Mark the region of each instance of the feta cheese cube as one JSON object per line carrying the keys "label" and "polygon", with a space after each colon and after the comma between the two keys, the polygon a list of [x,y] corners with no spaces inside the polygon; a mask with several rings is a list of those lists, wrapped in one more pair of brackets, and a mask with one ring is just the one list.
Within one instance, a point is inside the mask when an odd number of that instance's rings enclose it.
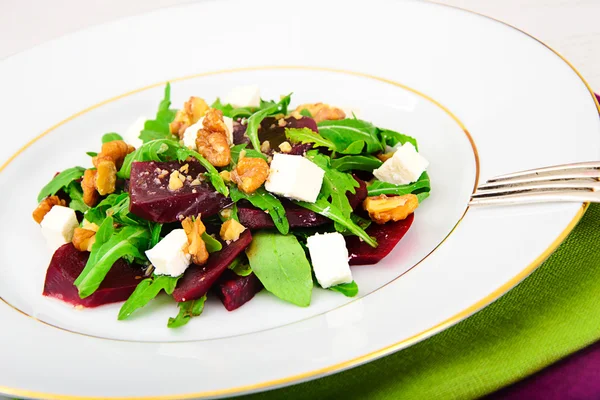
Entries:
{"label": "feta cheese cube", "polygon": [[245,86],[236,87],[225,96],[222,98],[222,103],[226,104],[230,104],[235,107],[260,107],[260,88],[256,85],[249,85]]}
{"label": "feta cheese cube", "polygon": [[144,128],[145,121],[149,118],[144,116],[140,116],[140,117],[136,119],[134,123],[126,130],[123,136],[125,142],[137,148],[138,148],[144,143],[139,137],[140,133]]}
{"label": "feta cheese cube", "polygon": [[409,184],[417,181],[423,172],[427,169],[429,162],[417,152],[414,146],[410,143],[406,143],[395,151],[392,157],[387,160],[377,169],[373,171],[374,176],[381,181],[398,185]]}
{"label": "feta cheese cube", "polygon": [[151,249],[146,251],[146,255],[154,267],[154,273],[158,275],[168,275],[176,277],[184,273],[190,264],[191,257],[190,254],[184,252],[184,248],[188,243],[187,235],[183,229],[175,229],[168,234],[155,246]]}
{"label": "feta cheese cube", "polygon": [[204,116],[199,121],[192,125],[187,128],[184,132],[183,138],[183,142],[184,146],[193,150],[197,150],[196,140],[198,135],[198,131],[203,128],[203,124]]}
{"label": "feta cheese cube", "polygon": [[315,275],[320,285],[324,288],[328,288],[340,284],[353,282],[353,280],[348,261],[349,257],[344,238],[339,232],[334,233],[316,234],[307,238],[307,245],[309,252]]}
{"label": "feta cheese cube", "polygon": [[302,201],[313,203],[315,202],[321,188],[325,172],[315,164],[303,156],[276,153],[273,157],[270,167],[269,175],[265,184],[265,189],[270,192],[286,197]]}
{"label": "feta cheese cube", "polygon": [[56,205],[46,214],[40,225],[41,225],[42,233],[46,240],[49,249],[55,251],[63,245],[72,241],[74,231],[79,225],[75,211],[70,208]]}

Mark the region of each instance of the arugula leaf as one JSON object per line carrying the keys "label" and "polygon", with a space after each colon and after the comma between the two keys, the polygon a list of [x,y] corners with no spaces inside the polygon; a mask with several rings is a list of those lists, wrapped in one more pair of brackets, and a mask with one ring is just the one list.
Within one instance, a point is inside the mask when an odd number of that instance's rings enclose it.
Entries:
{"label": "arugula leaf", "polygon": [[418,152],[418,147],[416,139],[407,135],[401,134],[401,133],[385,129],[384,130],[380,130],[379,135],[383,147],[388,146],[393,147],[398,144],[404,144],[408,142],[412,144]]}
{"label": "arugula leaf", "polygon": [[308,109],[303,109],[300,111],[300,115],[307,117],[313,118],[312,117],[312,115]]}
{"label": "arugula leaf", "polygon": [[252,270],[268,291],[281,299],[297,305],[305,307],[310,304],[313,285],[311,268],[304,251],[297,238],[293,235],[282,235],[266,231],[262,231],[253,235],[253,239],[246,251]]}
{"label": "arugula leaf", "polygon": [[[356,188],[360,186],[359,184],[350,174],[339,171],[330,166],[330,158],[315,151],[308,151],[306,157],[326,172],[325,173],[320,192],[320,196],[327,200],[330,199],[331,204],[340,211],[345,219],[349,220],[353,210],[345,192],[356,193]],[[343,232],[346,229],[344,225],[336,221],[336,230]]]}
{"label": "arugula leaf", "polygon": [[111,194],[104,199],[98,204],[94,207],[88,210],[85,214],[84,218],[88,221],[96,224],[100,226],[106,218],[106,214],[107,210],[113,206],[118,199],[119,195],[115,194]]}
{"label": "arugula leaf", "polygon": [[239,155],[243,149],[246,151],[245,156],[252,158],[261,158],[267,161],[267,156],[259,151],[252,149],[246,149],[247,145],[246,142],[242,144],[236,145],[230,148],[231,154],[232,164],[237,164],[239,160]]}
{"label": "arugula leaf", "polygon": [[212,252],[220,251],[222,248],[222,243],[217,240],[210,235],[208,233],[204,232],[201,237],[205,244],[206,248],[209,253],[214,253]]}
{"label": "arugula leaf", "polygon": [[[84,269],[75,282],[81,298],[87,297],[96,291],[106,276],[112,266],[119,258],[128,257],[139,259],[145,259],[143,252],[149,248],[150,238],[150,232],[146,227],[136,226],[126,226],[118,231],[114,231],[110,238],[104,242],[100,241],[101,245],[97,248],[98,238],[92,247],[92,251]],[[107,217],[102,226],[108,221],[112,221],[112,217]]]}
{"label": "arugula leaf", "polygon": [[163,224],[157,223],[151,223],[151,238],[149,248],[153,248],[160,240],[160,235],[162,230]]}
{"label": "arugula leaf", "polygon": [[264,187],[261,187],[251,194],[247,194],[238,189],[236,186],[231,187],[230,196],[233,201],[236,202],[242,199],[246,199],[254,206],[269,213],[278,231],[285,235],[289,232],[289,223],[285,214],[285,210],[280,200],[264,189]]}
{"label": "arugula leaf", "polygon": [[236,275],[244,277],[249,275],[253,272],[245,255],[246,254],[242,254],[235,259],[229,266],[228,268],[233,271]]}
{"label": "arugula leaf", "polygon": [[403,195],[411,193],[426,191],[425,192],[431,191],[430,180],[427,172],[424,172],[416,182],[405,185],[397,185],[376,180],[367,186],[368,196],[375,196],[383,194]]}
{"label": "arugula leaf", "polygon": [[120,309],[118,316],[118,320],[123,320],[129,317],[136,310],[145,306],[163,290],[169,295],[173,293],[179,277],[173,277],[165,275],[154,275],[153,277],[142,280],[136,287],[134,291]]}
{"label": "arugula leaf", "polygon": [[99,226],[98,230],[95,236],[95,241],[91,249],[90,255],[86,264],[86,265],[74,283],[76,285],[86,276],[95,264],[98,257],[100,248],[111,238],[115,230],[114,225],[114,221],[112,217],[106,217],[103,221]]}
{"label": "arugula leaf", "polygon": [[334,144],[334,143],[308,128],[286,128],[285,133],[286,137],[293,143],[313,143],[314,147],[325,147],[332,151],[336,151],[338,150]]}
{"label": "arugula leaf", "polygon": [[186,325],[192,317],[200,316],[203,311],[206,299],[207,299],[206,294],[204,296],[198,299],[178,303],[179,309],[178,315],[174,318],[169,318],[167,326],[170,328],[177,328]]}
{"label": "arugula leaf", "polygon": [[54,195],[60,190],[68,185],[73,181],[80,179],[83,175],[85,171],[85,168],[79,167],[74,167],[65,170],[60,173],[53,178],[47,185],[43,187],[38,195],[38,203],[47,197]]}
{"label": "arugula leaf", "polygon": [[355,297],[358,293],[359,289],[355,281],[350,282],[352,283],[339,284],[339,285],[329,287],[328,289],[334,291],[344,294],[347,297]]}
{"label": "arugula leaf", "polygon": [[119,140],[123,140],[122,136],[117,133],[111,132],[113,133],[108,133],[102,136],[102,144],[107,143],[113,141]]}
{"label": "arugula leaf", "polygon": [[[258,128],[263,119],[270,115],[281,113],[286,114],[288,105],[289,105],[291,97],[291,93],[284,97],[278,102],[261,109],[253,114],[248,118],[246,133],[250,140],[254,149],[260,149],[260,141],[258,135]],[[262,100],[261,105],[262,107]]]}
{"label": "arugula leaf", "polygon": [[195,158],[207,171],[207,174],[212,184],[218,192],[226,196],[229,194],[228,189],[215,167],[197,152],[180,145],[178,142],[166,139],[158,139],[145,143],[133,152],[126,156],[122,166],[117,175],[119,177],[125,179],[129,179],[131,174],[131,167],[133,162],[140,161],[171,161],[173,160],[184,161],[191,157]]}
{"label": "arugula leaf", "polygon": [[170,87],[170,83],[167,82],[164,93],[164,97],[160,103],[158,109],[155,119],[146,121],[139,137],[144,143],[159,139],[177,140],[174,135],[171,134],[170,129],[170,124],[174,119],[176,115],[176,111],[169,108],[171,104],[170,95],[171,88]]}
{"label": "arugula leaf", "polygon": [[430,192],[428,191],[426,192],[421,192],[416,194],[419,204],[421,204],[424,200],[430,196]]}
{"label": "arugula leaf", "polygon": [[223,115],[233,119],[248,117],[254,112],[255,108],[246,107],[236,108],[229,104],[222,104],[220,98],[217,98],[210,107],[222,111]]}
{"label": "arugula leaf", "polygon": [[331,167],[339,171],[346,171],[357,170],[368,171],[370,172],[379,167],[383,164],[381,160],[373,156],[367,155],[368,156],[358,155],[351,155],[331,160]]}
{"label": "arugula leaf", "polygon": [[336,207],[320,194],[316,202],[312,203],[297,201],[295,203],[303,207],[313,211],[330,219],[349,230],[351,232],[373,247],[377,247],[377,241],[371,237],[359,226],[350,219],[345,216],[342,211]]}
{"label": "arugula leaf", "polygon": [[[371,153],[381,151],[384,149],[377,134],[378,131],[376,127],[370,123],[359,119],[344,119],[342,120],[330,120],[322,121],[317,124],[320,135],[334,143],[337,149],[344,154],[358,154],[362,151],[362,147],[366,146],[366,152]],[[359,144],[364,141],[364,145]]]}
{"label": "arugula leaf", "polygon": [[88,211],[91,208],[83,202],[83,193],[80,182],[73,181],[64,188],[64,189],[67,194],[70,198],[69,207],[74,210],[84,213]]}
{"label": "arugula leaf", "polygon": [[97,152],[93,152],[89,151],[91,152],[86,152],[86,156],[87,155],[91,157],[95,157],[99,154]]}
{"label": "arugula leaf", "polygon": [[129,212],[130,200],[129,194],[124,192],[120,194],[111,194],[104,199],[95,207],[88,210],[85,214],[85,219],[98,225],[102,224],[104,220],[107,216],[113,217],[116,222],[125,225],[145,225],[147,222],[134,215]]}

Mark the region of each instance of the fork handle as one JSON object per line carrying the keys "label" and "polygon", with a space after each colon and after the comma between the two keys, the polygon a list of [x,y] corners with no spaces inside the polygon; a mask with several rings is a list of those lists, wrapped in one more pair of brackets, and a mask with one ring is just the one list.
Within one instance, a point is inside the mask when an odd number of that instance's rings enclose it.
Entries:
{"label": "fork handle", "polygon": [[582,203],[587,202],[600,203],[600,192],[584,191],[576,190],[571,191],[547,192],[521,193],[517,194],[492,196],[470,199],[469,206],[505,205],[515,205],[537,203],[564,202],[575,202]]}

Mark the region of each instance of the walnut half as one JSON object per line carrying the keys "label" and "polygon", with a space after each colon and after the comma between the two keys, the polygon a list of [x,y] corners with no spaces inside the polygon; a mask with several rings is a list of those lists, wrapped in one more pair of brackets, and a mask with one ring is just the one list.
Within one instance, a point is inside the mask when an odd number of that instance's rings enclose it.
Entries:
{"label": "walnut half", "polygon": [[188,246],[187,251],[191,256],[193,264],[201,265],[206,263],[209,255],[202,237],[206,230],[205,226],[201,221],[200,215],[194,218],[190,217],[185,218],[182,222],[182,226],[188,238]]}
{"label": "walnut half", "polygon": [[231,173],[231,180],[237,184],[239,189],[248,194],[255,192],[266,180],[269,174],[269,165],[263,158],[257,158],[245,157],[240,159],[235,169]]}
{"label": "walnut half", "polygon": [[328,120],[336,120],[345,119],[346,115],[344,111],[336,107],[331,106],[327,104],[321,103],[315,103],[311,104],[304,104],[300,105],[292,112],[292,116],[298,119],[302,117],[301,111],[306,110],[311,114],[312,117],[317,123]]}
{"label": "walnut half", "polygon": [[389,196],[383,195],[367,197],[363,203],[363,208],[368,212],[371,219],[378,224],[383,224],[391,220],[394,221],[405,220],[409,215],[415,211],[419,204],[417,196],[413,194],[408,194],[401,196]]}
{"label": "walnut half", "polygon": [[75,228],[73,236],[72,243],[77,250],[82,251],[86,251],[91,252],[92,246],[95,242],[96,238],[95,237],[96,233],[95,231],[82,228]]}
{"label": "walnut half", "polygon": [[66,201],[61,199],[57,196],[49,196],[41,202],[32,214],[33,218],[38,224],[42,222],[45,216],[55,205],[66,206]]}
{"label": "walnut half", "polygon": [[228,138],[228,131],[223,119],[223,115],[221,111],[216,109],[209,109],[204,116],[203,124],[203,128],[198,131],[196,142],[198,152],[210,162],[214,167],[223,167],[228,165],[231,161],[231,155]]}

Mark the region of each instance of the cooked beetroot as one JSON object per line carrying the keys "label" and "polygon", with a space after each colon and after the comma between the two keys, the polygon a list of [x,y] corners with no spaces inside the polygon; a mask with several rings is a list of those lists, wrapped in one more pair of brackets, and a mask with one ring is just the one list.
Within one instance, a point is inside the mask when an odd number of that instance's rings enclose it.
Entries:
{"label": "cooked beetroot", "polygon": [[255,294],[259,292],[264,287],[254,273],[244,277],[243,276],[239,276],[230,270],[226,270],[219,280],[215,288],[219,297],[228,311],[232,311],[240,307],[253,298]]}
{"label": "cooked beetroot", "polygon": [[289,154],[294,155],[305,155],[305,153],[313,148],[313,144],[311,143],[302,144],[298,143],[293,145],[291,150]]}
{"label": "cooked beetroot", "polygon": [[77,251],[71,243],[64,245],[57,249],[53,256],[47,271],[43,295],[56,298],[76,306],[95,307],[110,303],[125,301],[131,294],[142,278],[143,272],[139,266],[129,265],[122,258],[114,264],[96,292],[84,299],[80,298],[77,289],[73,283],[84,268],[90,253]]}
{"label": "cooked beetroot", "polygon": [[248,144],[250,143],[250,139],[245,135],[246,130],[246,126],[237,121],[233,121],[233,142],[235,145],[242,144]]}
{"label": "cooked beetroot", "polygon": [[287,141],[285,134],[285,128],[308,128],[318,133],[317,123],[312,118],[304,117],[297,119],[294,117],[285,118],[286,125],[280,127],[278,120],[273,117],[267,117],[262,121],[258,132],[260,141],[263,142],[268,139],[271,149],[277,149],[282,142]]}
{"label": "cooked beetroot", "polygon": [[180,302],[197,299],[205,295],[211,287],[239,254],[249,245],[252,240],[251,234],[249,230],[245,230],[240,236],[238,240],[226,246],[221,251],[210,254],[207,264],[202,266],[194,265],[187,269],[183,276],[179,281],[176,288],[173,293],[174,300]]}
{"label": "cooked beetroot", "polygon": [[[322,225],[332,221],[327,218],[322,216],[314,212],[298,206],[282,198],[282,203],[286,210],[286,217],[291,228],[298,227],[313,227]],[[242,203],[238,205],[238,216],[241,224],[250,229],[263,229],[275,227],[271,216],[263,211],[246,203]]]}
{"label": "cooked beetroot", "polygon": [[[176,222],[183,217],[200,214],[204,217],[216,214],[219,210],[231,204],[231,200],[226,198],[214,190],[212,186],[206,182],[196,185],[192,184],[205,169],[197,162],[133,162],[131,170],[131,177],[129,185],[129,192],[131,197],[130,210],[133,214],[150,221],[162,223]],[[188,164],[187,172],[181,172],[182,175],[191,177],[184,182],[183,187],[175,191],[168,190],[170,173]]]}
{"label": "cooked beetroot", "polygon": [[414,214],[410,214],[405,220],[395,222],[391,222],[381,225],[373,223],[365,230],[368,234],[376,239],[378,243],[378,247],[374,248],[362,241],[356,236],[346,236],[345,238],[347,247],[350,255],[349,260],[350,265],[355,265],[374,264],[378,262],[391,252],[391,251],[407,232],[411,225],[414,219]]}
{"label": "cooked beetroot", "polygon": [[368,193],[367,188],[366,182],[360,179],[355,175],[352,177],[359,183],[359,187],[355,188],[355,194],[349,193],[347,195],[350,204],[353,209],[356,209],[366,198]]}

